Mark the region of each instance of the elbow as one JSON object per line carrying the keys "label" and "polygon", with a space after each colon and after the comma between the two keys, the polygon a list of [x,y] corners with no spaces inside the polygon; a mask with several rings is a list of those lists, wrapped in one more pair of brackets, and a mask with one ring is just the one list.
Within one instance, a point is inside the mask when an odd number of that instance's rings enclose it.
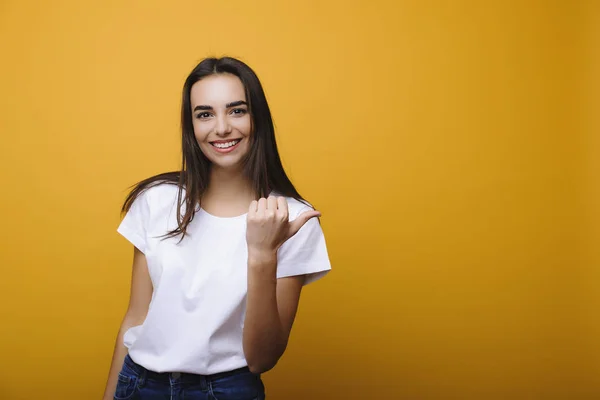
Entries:
{"label": "elbow", "polygon": [[260,349],[249,346],[245,346],[245,351],[244,351],[248,368],[254,374],[262,374],[274,368],[283,354],[287,346],[287,340],[277,345],[266,349],[264,348]]}
{"label": "elbow", "polygon": [[277,363],[277,361],[271,362],[266,362],[262,361],[264,362],[248,362],[248,367],[251,373],[252,373],[257,375],[262,374],[274,368]]}
{"label": "elbow", "polygon": [[122,320],[120,327],[120,329],[124,332],[128,330],[130,328],[136,326],[142,325],[145,321],[146,315],[139,315],[127,313]]}
{"label": "elbow", "polygon": [[251,357],[246,356],[247,365],[250,371],[254,374],[261,374],[266,372],[274,368],[278,362],[283,353],[284,352],[280,351],[273,354],[254,354],[250,356]]}

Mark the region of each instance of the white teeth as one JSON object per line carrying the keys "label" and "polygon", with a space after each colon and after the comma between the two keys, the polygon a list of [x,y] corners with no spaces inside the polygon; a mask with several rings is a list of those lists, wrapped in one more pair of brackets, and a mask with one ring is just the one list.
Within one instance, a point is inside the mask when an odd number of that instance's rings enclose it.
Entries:
{"label": "white teeth", "polygon": [[229,142],[223,143],[212,143],[213,146],[223,149],[231,147],[238,143],[241,140],[234,140]]}

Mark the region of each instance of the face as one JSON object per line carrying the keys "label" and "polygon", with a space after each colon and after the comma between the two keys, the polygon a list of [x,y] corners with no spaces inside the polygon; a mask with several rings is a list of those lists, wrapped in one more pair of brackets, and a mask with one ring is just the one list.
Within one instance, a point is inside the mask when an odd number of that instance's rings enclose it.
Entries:
{"label": "face", "polygon": [[201,150],[214,167],[229,169],[239,167],[244,157],[249,150],[252,125],[243,84],[237,76],[230,74],[214,74],[206,77],[195,83],[191,89],[191,103],[194,133]]}

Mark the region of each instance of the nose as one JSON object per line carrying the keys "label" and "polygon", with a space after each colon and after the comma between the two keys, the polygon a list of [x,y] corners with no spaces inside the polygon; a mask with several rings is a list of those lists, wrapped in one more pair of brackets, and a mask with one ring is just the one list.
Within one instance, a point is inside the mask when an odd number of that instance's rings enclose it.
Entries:
{"label": "nose", "polygon": [[228,119],[226,115],[221,115],[216,118],[216,134],[219,136],[226,136],[231,133],[231,126]]}

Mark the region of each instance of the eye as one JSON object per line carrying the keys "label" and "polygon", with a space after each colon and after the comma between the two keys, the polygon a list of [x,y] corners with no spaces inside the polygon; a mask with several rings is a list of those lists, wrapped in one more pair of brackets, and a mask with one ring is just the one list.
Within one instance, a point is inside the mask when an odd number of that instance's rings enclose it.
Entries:
{"label": "eye", "polygon": [[243,115],[247,113],[247,110],[242,108],[237,108],[232,110],[232,114],[237,115]]}
{"label": "eye", "polygon": [[208,112],[203,112],[198,114],[197,113],[196,118],[201,119],[205,119],[210,117],[210,113]]}

